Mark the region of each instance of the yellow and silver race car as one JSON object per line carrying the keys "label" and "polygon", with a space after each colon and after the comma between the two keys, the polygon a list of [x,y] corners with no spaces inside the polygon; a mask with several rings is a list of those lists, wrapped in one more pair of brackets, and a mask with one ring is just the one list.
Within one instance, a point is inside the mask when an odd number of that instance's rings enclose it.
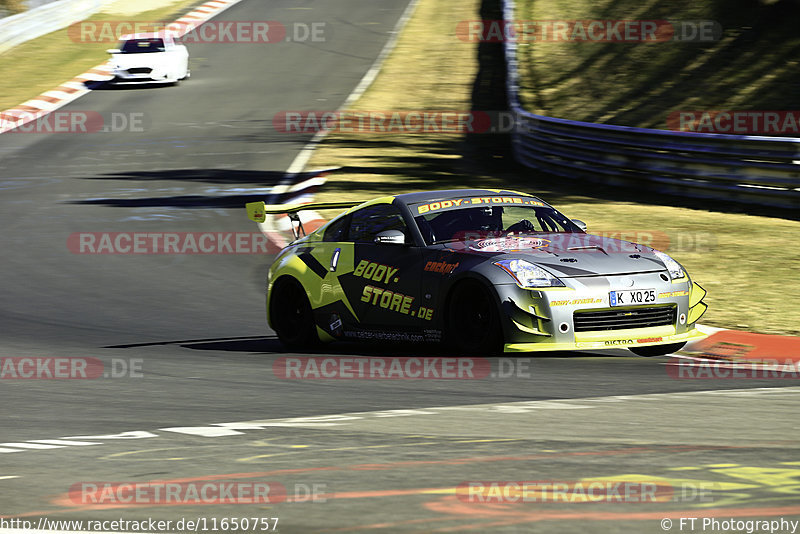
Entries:
{"label": "yellow and silver race car", "polygon": [[[288,214],[298,225],[296,239],[279,253],[269,272],[267,287],[267,320],[285,346],[296,349],[336,339],[444,342],[460,352],[481,353],[524,351],[587,350],[625,347],[642,356],[667,354],[678,350],[688,341],[706,336],[694,326],[708,306],[701,301],[706,293],[675,260],[661,252],[639,244],[587,234],[584,222],[570,219],[539,198],[514,191],[474,189],[414,193],[382,197],[366,202],[315,203],[299,205],[265,205],[264,201],[247,204],[249,218],[262,223],[269,214]],[[301,236],[298,211],[331,208],[351,208],[306,236]]]}

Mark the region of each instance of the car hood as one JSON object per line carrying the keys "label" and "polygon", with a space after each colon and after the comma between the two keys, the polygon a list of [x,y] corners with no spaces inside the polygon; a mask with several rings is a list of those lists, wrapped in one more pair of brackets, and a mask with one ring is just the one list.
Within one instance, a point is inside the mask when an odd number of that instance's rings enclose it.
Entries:
{"label": "car hood", "polygon": [[491,237],[447,243],[445,248],[462,253],[491,256],[493,260],[514,258],[523,259],[542,266],[556,276],[566,278],[586,276],[609,275],[664,271],[665,267],[649,247],[627,241],[580,233],[555,233],[518,236]]}

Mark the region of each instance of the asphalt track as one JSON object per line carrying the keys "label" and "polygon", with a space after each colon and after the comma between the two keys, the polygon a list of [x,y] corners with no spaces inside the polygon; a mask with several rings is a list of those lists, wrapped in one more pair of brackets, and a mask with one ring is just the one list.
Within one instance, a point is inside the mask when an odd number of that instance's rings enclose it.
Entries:
{"label": "asphalt track", "polygon": [[[221,19],[327,23],[326,41],[264,45],[196,44],[190,47],[193,77],[178,87],[99,89],[64,109],[142,115],[145,130],[86,134],[6,134],[0,137],[0,196],[3,254],[0,264],[0,357],[96,357],[107,371],[135,366],[138,373],[92,380],[2,380],[0,403],[0,514],[8,518],[103,519],[279,517],[279,532],[422,531],[553,532],[664,532],[660,520],[670,517],[677,532],[681,516],[750,519],[800,518],[797,410],[799,391],[790,380],[676,380],[667,373],[669,358],[642,359],[618,351],[490,361],[493,374],[474,380],[284,380],[272,368],[286,354],[264,324],[263,287],[270,256],[237,254],[187,255],[78,255],[68,248],[69,235],[80,232],[253,232],[242,203],[261,198],[281,177],[308,138],[275,132],[271,117],[282,110],[337,109],[371,65],[406,6],[406,0],[246,1],[229,9]],[[285,487],[290,497],[283,503],[196,504],[153,502],[97,505],[69,498],[70,488],[85,481],[202,483],[211,480],[263,482]],[[454,490],[468,481],[543,481],[657,481],[671,490],[657,502],[471,502]],[[381,347],[344,344],[316,356],[444,356],[435,350],[398,346]]]}

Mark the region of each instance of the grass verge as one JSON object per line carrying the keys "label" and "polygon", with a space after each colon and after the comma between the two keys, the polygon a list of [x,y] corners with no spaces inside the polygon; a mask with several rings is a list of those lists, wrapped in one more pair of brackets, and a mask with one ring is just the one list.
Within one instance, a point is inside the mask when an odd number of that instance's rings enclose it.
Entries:
{"label": "grass verge", "polygon": [[710,42],[606,43],[573,41],[522,43],[519,48],[521,95],[524,107],[532,112],[566,119],[650,128],[667,129],[667,117],[672,111],[729,110],[796,110],[799,79],[800,34],[795,27],[800,14],[800,3],[791,1],[769,2],[742,0],[673,0],[669,2],[624,0],[517,0],[516,19],[529,20],[662,20],[683,21],[706,20],[718,23],[722,31],[720,40]]}
{"label": "grass verge", "polygon": [[[107,49],[116,47],[116,43],[100,42],[76,42],[70,38],[69,30],[65,28],[22,44],[0,55],[0,72],[14,73],[0,78],[0,110],[8,109],[52,89],[108,59]],[[101,12],[90,17],[87,21],[172,21],[202,2],[195,0],[176,0],[165,6],[133,14],[130,11],[130,6],[121,6],[115,10],[115,6],[126,2],[119,2],[109,5]]]}
{"label": "grass verge", "polygon": [[[800,231],[800,221],[714,210],[738,208],[697,204],[689,207],[627,191],[564,181],[517,167],[505,151],[502,136],[445,134],[420,134],[332,133],[319,145],[307,168],[342,166],[342,171],[329,176],[329,181],[316,198],[321,201],[365,199],[384,194],[463,187],[503,187],[536,193],[570,216],[589,222],[590,232],[621,231],[663,232],[672,240],[669,250],[688,270],[694,279],[707,289],[710,308],[701,322],[714,326],[778,334],[800,334],[800,284],[796,283],[800,254],[794,242]],[[489,0],[422,0],[374,84],[351,110],[446,110],[495,109],[499,107],[476,107],[504,96],[490,61],[497,67],[497,49],[485,44],[479,49],[456,38],[456,21],[498,17],[488,12],[497,7]],[[704,245],[693,248],[689,241],[702,235]]]}

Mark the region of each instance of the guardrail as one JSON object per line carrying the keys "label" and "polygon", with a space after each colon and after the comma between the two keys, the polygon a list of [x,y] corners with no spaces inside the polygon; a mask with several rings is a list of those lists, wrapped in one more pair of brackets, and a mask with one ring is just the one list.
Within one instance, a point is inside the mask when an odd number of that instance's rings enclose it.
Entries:
{"label": "guardrail", "polygon": [[93,14],[114,0],[58,0],[18,14],[6,17],[0,19],[0,54],[22,43],[68,26],[73,23],[84,19]]}
{"label": "guardrail", "polygon": [[[519,76],[516,42],[506,38],[507,90],[510,110],[516,118],[518,127],[512,134],[513,151],[517,160],[524,165],[567,178],[576,178],[614,185],[630,186],[676,195],[756,204],[789,209],[800,207],[800,138],[692,133],[607,125],[561,119],[533,114],[523,109],[519,99]],[[506,20],[514,20],[514,0],[503,0],[503,15]]]}

